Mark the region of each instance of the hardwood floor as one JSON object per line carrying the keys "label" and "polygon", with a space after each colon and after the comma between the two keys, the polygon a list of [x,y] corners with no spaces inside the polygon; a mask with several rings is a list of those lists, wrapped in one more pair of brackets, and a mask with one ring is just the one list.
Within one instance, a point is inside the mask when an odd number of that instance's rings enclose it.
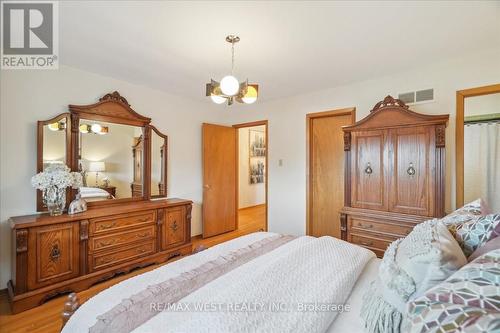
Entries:
{"label": "hardwood floor", "polygon": [[[60,331],[62,323],[60,316],[66,296],[62,296],[54,299],[36,308],[25,311],[15,315],[11,314],[6,292],[2,291],[0,294],[0,333],[4,332],[15,333],[20,332],[55,333]],[[240,236],[261,230],[266,230],[265,206],[261,205],[239,210],[239,222],[237,230],[220,235],[204,239],[199,236],[192,237],[193,249],[201,245],[209,247]],[[162,265],[153,265],[122,276],[117,277],[94,286],[87,290],[77,293],[81,303],[103,290],[119,282],[139,274],[155,269]]]}

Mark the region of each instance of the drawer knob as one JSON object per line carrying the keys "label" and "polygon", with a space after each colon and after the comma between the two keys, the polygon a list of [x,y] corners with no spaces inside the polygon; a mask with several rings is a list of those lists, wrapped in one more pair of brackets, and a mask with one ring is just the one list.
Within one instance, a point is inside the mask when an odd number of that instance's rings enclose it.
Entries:
{"label": "drawer knob", "polygon": [[52,261],[56,261],[61,256],[61,252],[58,246],[58,244],[54,244],[51,250],[50,254],[50,258]]}
{"label": "drawer knob", "polygon": [[360,223],[358,223],[358,226],[365,229],[371,229],[373,228],[373,224],[365,224],[367,225]]}

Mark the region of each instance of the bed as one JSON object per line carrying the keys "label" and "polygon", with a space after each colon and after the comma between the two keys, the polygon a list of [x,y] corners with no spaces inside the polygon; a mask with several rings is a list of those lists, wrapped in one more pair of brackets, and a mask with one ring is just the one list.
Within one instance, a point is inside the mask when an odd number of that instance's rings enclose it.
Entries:
{"label": "bed", "polygon": [[226,242],[124,281],[99,293],[80,306],[69,319],[63,329],[63,333],[94,332],[172,332],[215,331],[220,332],[249,331],[274,332],[278,331],[315,332],[364,332],[359,312],[364,291],[376,275],[380,262],[370,250],[330,237],[294,237],[265,232],[258,232]]}
{"label": "bed", "polygon": [[103,189],[96,187],[80,187],[79,189],[81,197],[82,198],[89,202],[103,200],[110,199],[114,199],[114,198],[110,193]]}

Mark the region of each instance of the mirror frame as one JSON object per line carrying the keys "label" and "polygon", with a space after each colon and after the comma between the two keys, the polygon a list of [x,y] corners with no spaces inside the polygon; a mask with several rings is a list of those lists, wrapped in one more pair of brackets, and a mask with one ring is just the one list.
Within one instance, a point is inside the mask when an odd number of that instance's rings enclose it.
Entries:
{"label": "mirror frame", "polygon": [[[90,105],[69,105],[72,123],[71,140],[72,144],[71,167],[72,171],[78,171],[79,153],[78,148],[80,144],[79,125],[80,119],[93,121],[97,121],[142,127],[144,139],[143,166],[143,194],[142,196],[119,199],[96,201],[87,203],[88,207],[94,207],[113,204],[136,202],[150,199],[150,155],[151,151],[150,144],[150,135],[151,131],[150,126],[151,119],[141,115],[132,109],[125,98],[116,91],[107,94],[100,98],[98,102]],[[74,189],[71,198],[77,193]]]}
{"label": "mirror frame", "polygon": [[[66,136],[65,141],[65,161],[66,165],[70,166],[72,146],[71,143],[71,128],[72,124],[71,119],[71,114],[67,112],[59,115],[55,117],[50,119],[37,122],[37,167],[36,172],[39,173],[43,171],[43,150],[44,126],[56,122],[60,121],[62,119],[66,119],[66,127],[65,132]],[[47,207],[44,207],[43,203],[42,192],[41,190],[36,190],[36,208],[38,212],[47,211]],[[70,189],[66,189],[66,208],[71,200],[72,194]]]}
{"label": "mirror frame", "polygon": [[496,93],[500,93],[500,84],[496,84],[485,86],[462,90],[456,92],[456,134],[455,138],[456,140],[455,144],[456,150],[456,197],[455,199],[456,209],[464,205],[464,134],[465,98],[492,94]]}
{"label": "mirror frame", "polygon": [[[117,124],[137,126],[142,128],[144,144],[143,161],[143,195],[139,197],[134,197],[119,199],[88,202],[88,208],[99,207],[149,200],[152,198],[151,193],[151,174],[152,170],[151,165],[151,136],[153,131],[164,139],[165,145],[164,151],[165,185],[165,195],[154,195],[153,198],[166,198],[168,193],[168,136],[160,132],[155,126],[151,125],[151,119],[141,115],[132,109],[127,100],[116,91],[102,96],[97,103],[86,105],[68,105],[69,112],[63,113],[51,119],[42,121],[38,121],[37,134],[37,172],[41,172],[43,168],[43,126],[61,119],[66,118],[67,122],[66,131],[66,163],[72,171],[79,172],[79,149],[80,141],[79,125],[80,119],[113,123]],[[77,190],[68,188],[66,196],[66,210],[70,203],[76,196]],[[48,210],[43,205],[41,191],[37,190],[37,211],[42,212]]]}
{"label": "mirror frame", "polygon": [[[164,194],[156,195],[152,195],[149,197],[154,198],[166,198],[168,195],[168,136],[159,131],[155,126],[151,125],[149,126],[152,130],[151,135],[153,132],[156,134],[162,138],[163,138],[164,142],[164,147],[162,152],[164,157],[163,159],[164,177],[163,182],[164,180],[164,186],[165,190]],[[151,162],[152,164],[152,157],[153,153],[151,150]],[[152,166],[151,164],[150,172],[152,171]],[[151,182],[151,176],[150,178],[150,184]],[[151,138],[151,142],[152,144],[152,140]]]}

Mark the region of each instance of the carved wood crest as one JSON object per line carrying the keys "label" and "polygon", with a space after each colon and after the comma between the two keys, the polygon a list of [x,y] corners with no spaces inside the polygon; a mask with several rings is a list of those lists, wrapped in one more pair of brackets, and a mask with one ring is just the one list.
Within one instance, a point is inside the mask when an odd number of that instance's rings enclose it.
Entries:
{"label": "carved wood crest", "polygon": [[389,106],[396,106],[408,109],[409,107],[402,101],[398,99],[393,98],[392,96],[388,95],[381,101],[376,104],[370,112],[374,112],[382,108]]}

